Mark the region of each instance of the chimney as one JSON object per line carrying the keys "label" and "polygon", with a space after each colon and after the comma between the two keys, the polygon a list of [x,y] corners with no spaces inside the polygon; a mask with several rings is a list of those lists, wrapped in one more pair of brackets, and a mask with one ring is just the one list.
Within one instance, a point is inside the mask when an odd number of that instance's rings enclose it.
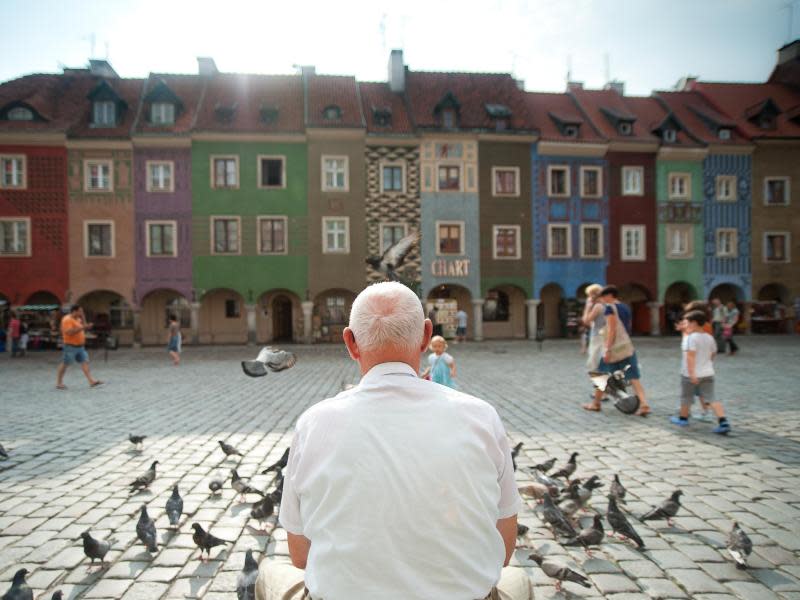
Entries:
{"label": "chimney", "polygon": [[577,81],[567,81],[567,91],[583,90],[583,82]]}
{"label": "chimney", "polygon": [[90,59],[90,64],[89,68],[91,75],[101,77],[119,79],[118,75],[107,60],[99,59]]}
{"label": "chimney", "polygon": [[515,83],[518,89],[522,91],[525,91],[525,81],[522,79],[517,79],[516,78]]}
{"label": "chimney", "polygon": [[198,74],[203,77],[211,77],[217,74],[218,70],[216,65],[214,59],[209,57],[197,57],[198,65]]}
{"label": "chimney", "polygon": [[604,89],[607,90],[612,90],[616,91],[619,95],[624,95],[625,88],[625,84],[623,81],[615,80],[611,80],[605,84]]}
{"label": "chimney", "polygon": [[405,67],[403,59],[403,51],[400,49],[393,49],[390,54],[388,69],[388,80],[391,92],[402,93],[405,91]]}
{"label": "chimney", "polygon": [[697,83],[698,76],[687,75],[678,80],[674,87],[674,91],[690,91],[694,88],[696,81]]}
{"label": "chimney", "polygon": [[800,38],[785,45],[778,50],[777,65],[782,65],[797,59],[800,58]]}
{"label": "chimney", "polygon": [[310,76],[316,75],[316,73],[315,66],[311,65],[312,66],[302,66],[300,67],[302,76],[306,78]]}

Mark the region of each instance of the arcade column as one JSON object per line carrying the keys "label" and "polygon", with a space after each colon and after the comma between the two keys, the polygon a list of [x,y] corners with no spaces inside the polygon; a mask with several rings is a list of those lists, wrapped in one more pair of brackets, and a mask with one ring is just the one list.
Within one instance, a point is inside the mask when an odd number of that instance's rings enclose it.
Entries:
{"label": "arcade column", "polygon": [[660,315],[662,303],[653,301],[655,302],[648,302],[647,304],[650,310],[650,336],[658,336],[661,334],[660,319]]}
{"label": "arcade column", "polygon": [[137,307],[132,310],[133,322],[133,348],[137,349],[141,348],[142,342],[141,319],[141,307]]}
{"label": "arcade column", "polygon": [[530,299],[525,301],[527,308],[527,324],[528,332],[527,336],[529,340],[536,340],[537,336],[538,322],[538,307],[541,303],[541,299]]}
{"label": "arcade column", "polygon": [[301,304],[303,315],[303,343],[308,344],[312,343],[312,319],[314,302],[309,301],[303,301]]}
{"label": "arcade column", "polygon": [[197,345],[199,342],[199,320],[200,302],[192,302],[190,306],[190,339],[192,345]]}
{"label": "arcade column", "polygon": [[254,345],[256,342],[257,333],[256,326],[256,313],[257,305],[253,304],[245,304],[247,328],[247,345]]}
{"label": "arcade column", "polygon": [[473,307],[473,337],[474,341],[483,341],[483,312],[484,298],[477,298],[471,300]]}

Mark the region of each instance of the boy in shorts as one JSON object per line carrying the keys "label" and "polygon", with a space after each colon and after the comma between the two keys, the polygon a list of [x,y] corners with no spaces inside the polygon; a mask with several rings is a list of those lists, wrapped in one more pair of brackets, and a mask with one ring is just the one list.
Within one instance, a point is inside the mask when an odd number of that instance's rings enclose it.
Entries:
{"label": "boy in shorts", "polygon": [[689,311],[684,317],[685,323],[683,329],[686,334],[682,339],[681,392],[681,404],[679,415],[670,418],[671,423],[680,427],[686,427],[689,423],[689,411],[695,395],[701,396],[709,405],[718,419],[718,425],[711,431],[725,436],[731,430],[722,405],[714,396],[714,372],[713,361],[717,349],[714,337],[703,331],[703,326],[706,322],[706,315],[700,311]]}

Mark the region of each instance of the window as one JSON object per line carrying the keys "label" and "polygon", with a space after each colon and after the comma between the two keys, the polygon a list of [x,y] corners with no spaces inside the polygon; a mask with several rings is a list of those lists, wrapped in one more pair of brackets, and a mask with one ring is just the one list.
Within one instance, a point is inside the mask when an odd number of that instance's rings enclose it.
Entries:
{"label": "window", "polygon": [[726,141],[731,139],[731,130],[727,128],[720,128],[718,131],[718,138],[721,140]]}
{"label": "window", "polygon": [[789,262],[790,258],[789,253],[790,248],[789,243],[790,238],[788,232],[766,232],[764,235],[764,262],[777,263]]}
{"label": "window", "polygon": [[347,191],[349,187],[348,176],[348,157],[344,156],[322,156],[322,191]]}
{"label": "window", "polygon": [[681,259],[691,258],[693,255],[692,239],[693,235],[693,225],[667,225],[665,229],[666,245],[666,258]]}
{"label": "window", "polygon": [[643,261],[646,259],[645,236],[645,226],[641,225],[623,225],[621,228],[621,256],[623,261]]}
{"label": "window", "polygon": [[0,256],[31,256],[30,224],[30,218],[4,218],[0,220]]}
{"label": "window", "polygon": [[685,173],[669,173],[668,180],[669,189],[668,190],[669,199],[688,199],[690,191],[690,182],[691,178],[689,174]]}
{"label": "window", "polygon": [[239,187],[239,161],[238,156],[211,156],[211,187],[214,189],[234,189]]}
{"label": "window", "polygon": [[495,225],[493,228],[493,258],[501,260],[515,260],[521,258],[520,230],[520,226],[516,225]]}
{"label": "window", "polygon": [[407,225],[394,223],[380,223],[380,251],[382,253],[407,235]]}
{"label": "window", "polygon": [[93,124],[97,126],[116,126],[116,104],[112,101],[98,101],[93,103]]}
{"label": "window", "polygon": [[507,294],[498,288],[487,292],[483,308],[483,320],[487,322],[504,322],[509,320],[510,312],[509,308],[510,302]]}
{"label": "window", "polygon": [[764,191],[765,205],[788,205],[790,196],[790,177],[765,177]]}
{"label": "window", "polygon": [[12,121],[32,121],[34,117],[33,111],[28,108],[24,107],[16,107],[9,110],[6,114],[7,120]]}
{"label": "window", "polygon": [[85,250],[85,257],[90,258],[113,258],[115,253],[114,250],[114,225],[113,221],[84,221]]}
{"label": "window", "polygon": [[442,127],[448,129],[452,129],[456,127],[456,115],[454,110],[450,109],[442,110]]}
{"label": "window", "polygon": [[603,242],[603,227],[599,224],[582,224],[580,231],[581,236],[580,245],[582,258],[602,258],[604,253]]}
{"label": "window", "polygon": [[569,177],[569,167],[563,166],[550,166],[547,171],[548,183],[548,192],[550,196],[569,196],[570,192]]}
{"label": "window", "polygon": [[133,328],[133,312],[128,303],[121,299],[118,299],[111,302],[109,306],[109,322],[112,328],[117,329],[128,329]]}
{"label": "window", "polygon": [[177,256],[176,221],[147,221],[145,224],[146,228],[147,257],[173,257]]}
{"label": "window", "polygon": [[563,133],[565,137],[577,137],[578,133],[578,126],[574,125],[568,125],[563,128]]}
{"label": "window", "polygon": [[258,156],[258,187],[263,188],[286,188],[285,177],[285,157],[281,156],[262,156]]}
{"label": "window", "polygon": [[258,240],[259,254],[287,254],[287,217],[278,216],[258,217]]}
{"label": "window", "polygon": [[323,253],[349,253],[349,218],[345,217],[323,217],[322,225],[323,227]]}
{"label": "window", "polygon": [[496,196],[519,196],[519,181],[520,169],[517,167],[492,167],[493,193]]}
{"label": "window", "polygon": [[225,299],[225,318],[240,318],[241,314],[240,307],[240,302],[236,299]]}
{"label": "window", "polygon": [[632,123],[624,121],[619,123],[618,127],[618,131],[620,135],[626,136],[630,136],[632,133]]}
{"label": "window", "polygon": [[341,108],[335,105],[331,105],[324,108],[323,112],[323,116],[325,120],[340,120],[342,113]]}
{"label": "window", "polygon": [[381,190],[384,192],[403,192],[404,190],[405,177],[404,172],[404,166],[395,164],[385,164],[381,166]]}
{"label": "window", "polygon": [[722,258],[730,258],[738,256],[738,251],[737,247],[738,243],[738,233],[736,229],[728,228],[720,228],[716,230],[716,256]]}
{"label": "window", "polygon": [[212,254],[240,254],[240,217],[212,217],[211,221],[212,227]]}
{"label": "window", "polygon": [[456,255],[460,255],[464,254],[464,239],[463,230],[464,226],[463,222],[441,222],[437,221],[436,225],[437,235],[437,254],[442,255],[452,254]]}
{"label": "window", "polygon": [[643,177],[644,171],[643,167],[637,166],[622,166],[622,195],[643,195]]}
{"label": "window", "polygon": [[580,168],[581,184],[581,197],[600,197],[602,194],[602,167],[587,167],[585,166]]}
{"label": "window", "polygon": [[0,158],[0,169],[2,172],[0,178],[0,188],[5,189],[22,189],[26,188],[26,159],[24,155],[2,155]]}
{"label": "window", "polygon": [[676,134],[677,134],[676,130],[672,129],[665,129],[663,132],[663,141],[667,143],[675,143],[676,139]]}
{"label": "window", "polygon": [[173,103],[161,102],[151,104],[151,123],[159,125],[166,125],[173,124],[175,119],[175,106]]}
{"label": "window", "polygon": [[174,192],[174,182],[173,178],[174,164],[172,161],[146,161],[147,181],[146,187],[148,192]]}
{"label": "window", "polygon": [[438,168],[438,191],[460,191],[460,167],[451,165],[440,165]]}
{"label": "window", "polygon": [[716,177],[716,201],[729,202],[736,201],[737,197],[737,177],[734,175],[721,175]]}
{"label": "window", "polygon": [[331,296],[326,298],[325,307],[325,314],[323,318],[323,325],[339,325],[346,324],[348,321],[346,306],[346,298],[339,296]]}
{"label": "window", "polygon": [[112,160],[84,160],[85,180],[85,191],[89,192],[96,191],[106,192],[113,191],[113,183]]}
{"label": "window", "polygon": [[567,224],[548,224],[548,243],[547,252],[549,258],[566,258],[571,256],[571,227]]}

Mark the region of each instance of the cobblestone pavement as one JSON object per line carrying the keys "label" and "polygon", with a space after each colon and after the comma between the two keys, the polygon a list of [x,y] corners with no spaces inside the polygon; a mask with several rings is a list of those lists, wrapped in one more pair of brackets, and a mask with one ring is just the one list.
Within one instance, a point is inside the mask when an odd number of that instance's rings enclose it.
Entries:
{"label": "cobblestone pavement", "polygon": [[[109,385],[90,390],[75,366],[67,372],[68,392],[54,391],[56,353],[35,354],[21,360],[0,356],[0,440],[12,457],[0,463],[0,594],[5,591],[17,567],[26,566],[38,598],[50,598],[54,589],[63,589],[65,598],[161,599],[167,598],[235,599],[235,581],[247,548],[286,553],[285,533],[270,523],[264,532],[248,519],[249,505],[240,504],[228,484],[220,497],[210,499],[207,484],[215,475],[225,476],[238,461],[226,460],[215,440],[224,439],[244,452],[237,470],[261,488],[271,479],[258,472],[279,457],[289,442],[292,423],[305,408],[357,380],[357,371],[341,346],[295,348],[300,360],[293,370],[259,379],[245,378],[237,362],[255,352],[246,348],[186,348],[184,366],[172,368],[163,349],[125,350],[94,354],[93,371]],[[535,503],[527,503],[519,519],[531,529],[521,543],[564,558],[591,578],[591,590],[567,584],[561,595],[521,548],[512,560],[530,573],[537,597],[728,599],[800,598],[800,390],[800,338],[754,337],[742,338],[740,355],[717,360],[717,393],[727,406],[734,431],[727,438],[710,434],[711,423],[694,422],[687,430],[676,430],[666,420],[677,405],[678,338],[638,341],[643,380],[655,413],[648,418],[627,417],[606,404],[602,414],[587,413],[579,408],[590,392],[575,341],[546,341],[541,352],[535,343],[501,342],[452,346],[462,389],[487,399],[498,408],[513,442],[525,442],[519,465],[531,465],[553,455],[563,462],[572,450],[580,451],[578,475],[599,474],[605,482],[618,471],[629,491],[629,510],[637,516],[680,486],[685,506],[671,528],[663,521],[635,523],[649,550],[641,553],[612,538],[590,559],[581,551],[561,547],[540,521]],[[741,523],[756,544],[749,571],[735,570],[723,547],[733,518]],[[89,527],[98,536],[115,538],[108,568],[88,574],[79,535]],[[213,551],[210,563],[200,563],[192,542],[190,524],[195,520],[234,545]],[[161,548],[151,557],[136,540],[135,525],[142,502],[157,521]],[[178,532],[167,531],[164,504],[174,483],[180,486],[187,512]],[[129,495],[127,484],[158,458],[159,475],[149,492]],[[127,440],[128,432],[147,434],[143,452],[135,452]],[[517,475],[521,485],[530,479],[522,467]],[[602,494],[594,505],[605,511]]]}

